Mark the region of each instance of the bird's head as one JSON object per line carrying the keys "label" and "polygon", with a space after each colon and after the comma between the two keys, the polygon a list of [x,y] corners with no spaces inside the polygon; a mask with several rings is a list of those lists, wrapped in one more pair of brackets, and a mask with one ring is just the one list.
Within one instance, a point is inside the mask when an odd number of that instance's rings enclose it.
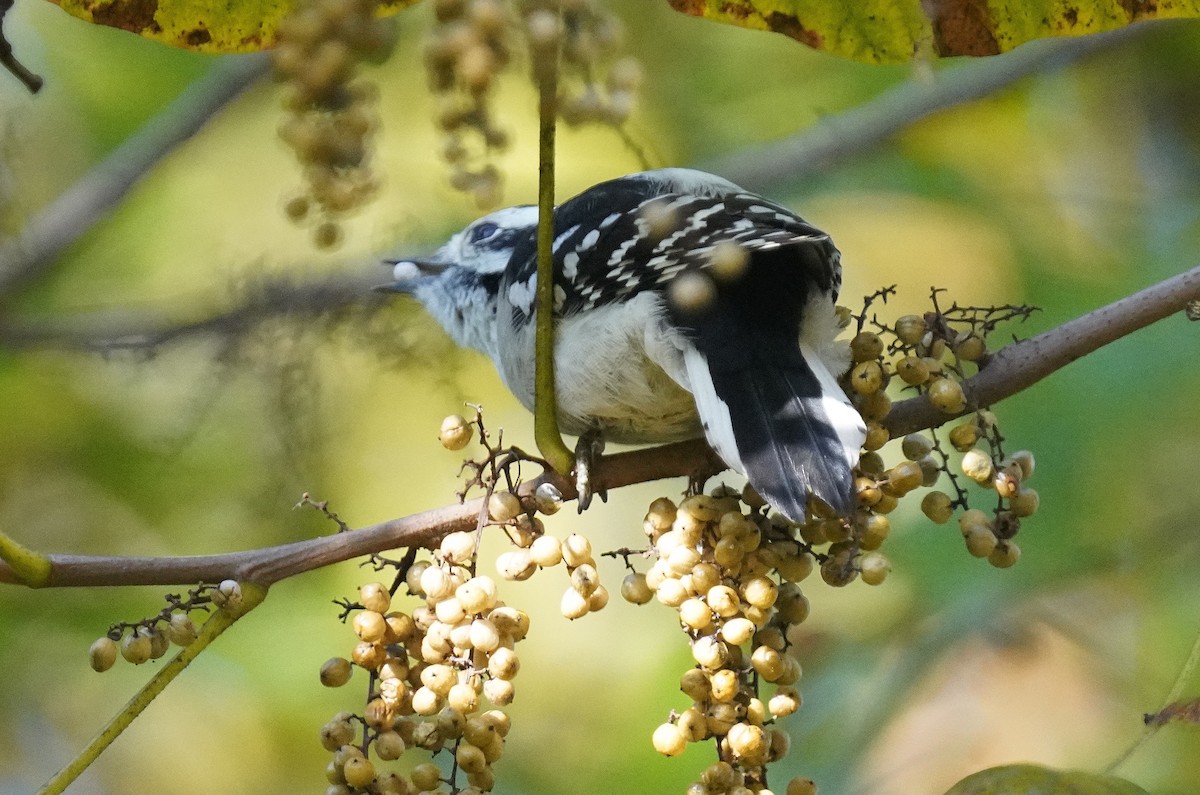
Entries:
{"label": "bird's head", "polygon": [[409,294],[417,298],[459,344],[491,353],[494,346],[494,318],[501,279],[519,241],[535,233],[538,213],[536,206],[517,206],[495,211],[475,221],[453,236],[428,257],[390,259],[386,263],[393,266],[393,281],[376,289],[383,291]]}

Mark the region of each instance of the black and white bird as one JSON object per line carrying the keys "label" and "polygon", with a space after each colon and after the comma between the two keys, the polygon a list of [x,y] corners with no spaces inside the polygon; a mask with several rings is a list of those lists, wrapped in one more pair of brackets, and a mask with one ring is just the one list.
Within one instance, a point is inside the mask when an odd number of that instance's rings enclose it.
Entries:
{"label": "black and white bird", "polygon": [[[865,433],[863,421],[835,380],[850,364],[848,346],[834,341],[838,328],[834,305],[841,282],[840,254],[826,234],[785,208],[709,173],[670,167],[630,175],[596,185],[557,207],[554,214],[556,386],[560,429],[575,436],[593,431],[620,443],[660,443],[704,436],[728,466],[743,473],[764,499],[792,520],[803,520],[810,493],[846,516],[853,510],[852,473]],[[429,258],[393,260],[395,282],[383,288],[414,295],[459,345],[477,349],[492,358],[505,384],[527,408],[533,409],[537,207],[521,206],[495,211],[464,228]]]}

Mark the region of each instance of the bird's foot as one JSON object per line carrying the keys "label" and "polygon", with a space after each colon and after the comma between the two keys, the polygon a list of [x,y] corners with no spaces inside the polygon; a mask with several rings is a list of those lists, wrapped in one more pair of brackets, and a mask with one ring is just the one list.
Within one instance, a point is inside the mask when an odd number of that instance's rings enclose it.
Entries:
{"label": "bird's foot", "polygon": [[593,492],[591,484],[591,480],[595,465],[603,452],[605,445],[601,432],[596,430],[586,432],[579,437],[575,450],[575,475],[578,511],[581,513],[589,507],[594,494],[598,494],[602,501],[606,501],[606,491],[602,490]]}

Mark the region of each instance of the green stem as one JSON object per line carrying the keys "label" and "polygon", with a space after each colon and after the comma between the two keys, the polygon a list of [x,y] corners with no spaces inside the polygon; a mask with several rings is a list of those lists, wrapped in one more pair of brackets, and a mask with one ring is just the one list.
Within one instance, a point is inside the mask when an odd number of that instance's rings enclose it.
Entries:
{"label": "green stem", "polygon": [[535,441],[542,456],[561,474],[567,474],[574,468],[574,456],[564,442],[558,428],[554,365],[553,230],[556,114],[559,54],[557,46],[534,55],[538,61],[536,70],[539,93],[539,199],[537,283],[537,309],[535,355]]}
{"label": "green stem", "polygon": [[0,559],[7,563],[21,583],[33,588],[37,588],[48,584],[53,566],[47,557],[28,548],[19,543],[3,532],[0,532]]}
{"label": "green stem", "polygon": [[55,795],[61,793],[91,765],[99,756],[141,713],[191,661],[222,633],[266,598],[267,586],[245,582],[241,584],[242,602],[234,608],[225,607],[214,612],[202,626],[195,641],[183,649],[154,675],[112,719],[76,758],[57,773],[38,791],[38,795]]}

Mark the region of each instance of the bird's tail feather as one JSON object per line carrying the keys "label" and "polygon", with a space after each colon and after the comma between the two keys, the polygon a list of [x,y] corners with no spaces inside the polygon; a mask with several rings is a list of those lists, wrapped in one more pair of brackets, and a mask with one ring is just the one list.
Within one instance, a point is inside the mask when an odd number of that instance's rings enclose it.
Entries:
{"label": "bird's tail feather", "polygon": [[821,499],[842,515],[848,515],[854,508],[852,473],[864,429],[861,417],[841,394],[835,380],[818,359],[793,358],[785,364],[746,362],[735,368],[711,368],[702,353],[694,351],[686,358],[691,384],[712,384],[711,395],[694,395],[710,443],[729,465],[740,470],[765,500],[793,520],[803,520],[810,493]]}

